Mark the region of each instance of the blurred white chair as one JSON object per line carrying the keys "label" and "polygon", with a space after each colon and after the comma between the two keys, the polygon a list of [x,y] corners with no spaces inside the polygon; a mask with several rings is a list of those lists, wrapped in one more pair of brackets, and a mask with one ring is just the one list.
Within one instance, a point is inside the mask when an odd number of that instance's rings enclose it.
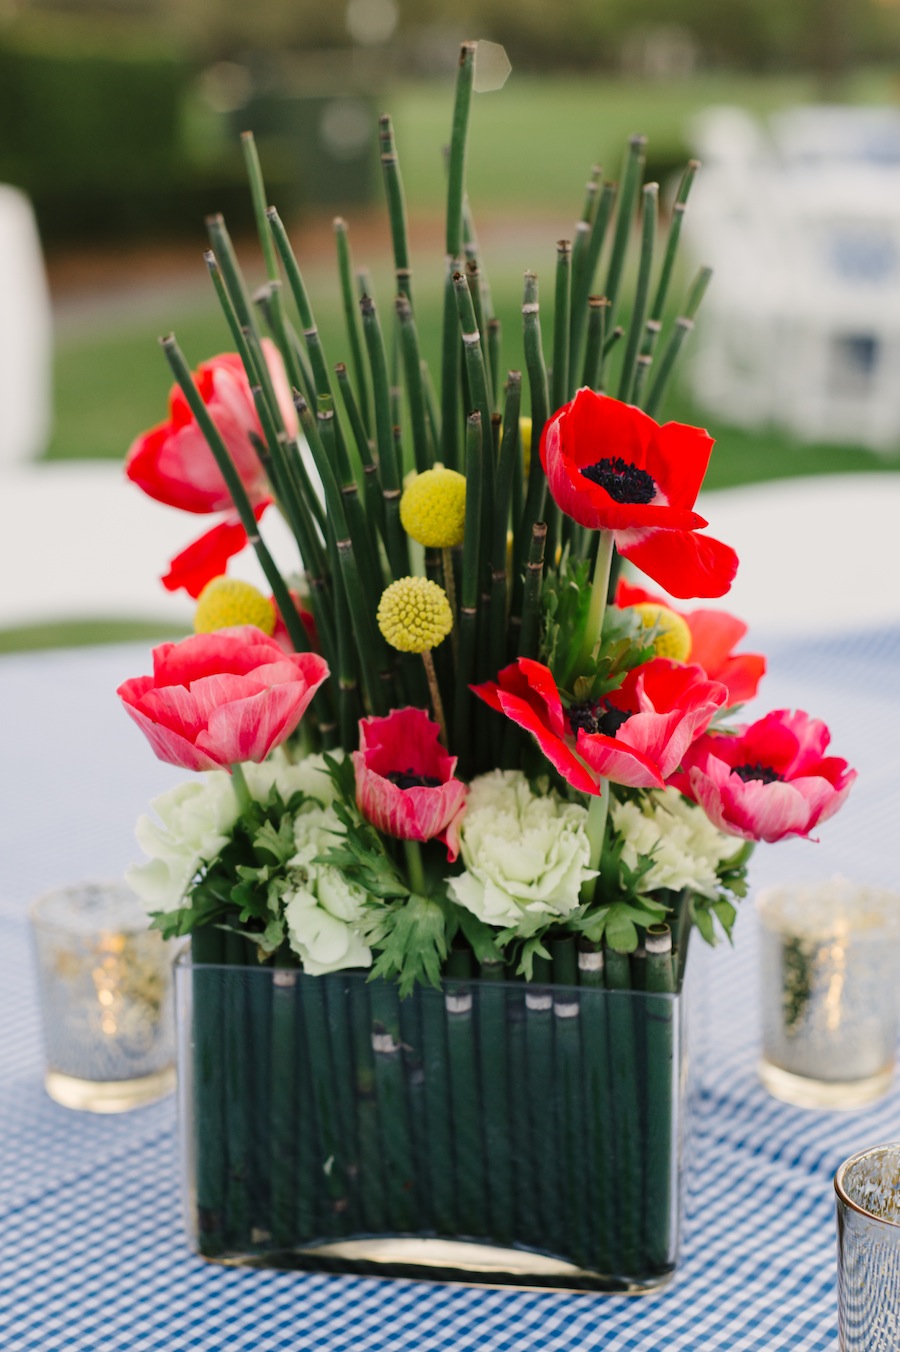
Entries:
{"label": "blurred white chair", "polygon": [[48,441],[52,413],[52,326],[50,302],[35,218],[27,197],[14,187],[0,183],[0,411],[0,465],[8,465],[40,455]]}
{"label": "blurred white chair", "polygon": [[685,222],[685,243],[696,260],[713,266],[716,276],[700,314],[690,374],[696,399],[717,414],[749,426],[780,425],[804,441],[845,441],[879,450],[895,450],[900,444],[900,143],[900,113],[893,109],[809,108],[793,110],[771,120],[769,137],[746,113],[728,108],[708,110],[694,127],[694,143],[705,164]]}

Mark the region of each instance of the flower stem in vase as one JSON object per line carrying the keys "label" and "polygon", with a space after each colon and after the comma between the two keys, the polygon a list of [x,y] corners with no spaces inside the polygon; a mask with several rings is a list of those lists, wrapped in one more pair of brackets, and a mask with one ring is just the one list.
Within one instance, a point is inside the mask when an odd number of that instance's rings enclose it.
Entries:
{"label": "flower stem in vase", "polygon": [[478,990],[478,1061],[480,1081],[480,1101],[484,1124],[487,1187],[491,1236],[499,1243],[510,1243],[514,1234],[513,1182],[514,1168],[510,1137],[510,1092],[506,1040],[506,991],[503,985],[504,963],[500,960],[480,963]]}
{"label": "flower stem in vase", "polygon": [[407,997],[399,1002],[399,1020],[402,1060],[411,1146],[411,1168],[415,1186],[411,1193],[415,1209],[414,1228],[418,1231],[434,1229],[430,1190],[426,1182],[427,1159],[431,1148],[426,1117],[425,1088],[425,1071],[421,1009],[421,1000]]}
{"label": "flower stem in vase", "polygon": [[585,1142],[582,1154],[588,1164],[584,1198],[590,1220],[590,1232],[588,1238],[589,1266],[598,1273],[608,1274],[613,1272],[613,1179],[615,1163],[612,1148],[612,1129],[609,1078],[607,1017],[609,1005],[604,978],[604,954],[599,945],[583,938],[578,941],[578,983],[581,989],[580,1014],[582,1037],[582,1079],[585,1110],[584,1122]]}
{"label": "flower stem in vase", "polygon": [[392,1229],[402,1234],[413,1232],[417,1212],[412,1143],[407,1110],[400,1032],[399,998],[396,986],[379,979],[370,984],[371,1016],[371,1034],[381,1147],[381,1167],[385,1182],[387,1215]]}
{"label": "flower stem in vase", "polygon": [[643,1250],[651,1269],[663,1269],[670,1258],[673,1153],[672,1149],[673,1099],[676,1092],[674,1002],[671,998],[675,989],[672,961],[672,936],[668,925],[663,923],[648,927],[645,940],[646,954],[646,1116],[645,1135],[644,1234]]}
{"label": "flower stem in vase", "polygon": [[194,931],[191,940],[193,970],[192,979],[193,1093],[196,1170],[197,1241],[199,1252],[206,1257],[217,1257],[225,1249],[224,1228],[227,1175],[226,1070],[222,1052],[223,982],[220,967],[225,957],[225,933],[216,927],[206,926]]}
{"label": "flower stem in vase", "polygon": [[556,1075],[558,1136],[560,1164],[561,1213],[565,1220],[563,1240],[568,1247],[567,1257],[571,1256],[580,1267],[587,1267],[586,1216],[583,1200],[584,1190],[581,1174],[584,1134],[584,1111],[581,1054],[581,1033],[580,1001],[577,989],[577,958],[575,937],[569,936],[551,940],[549,944],[552,959],[554,1032],[554,1062]]}
{"label": "flower stem in vase", "polygon": [[347,1206],[343,1216],[343,1233],[353,1233],[360,1228],[359,1165],[359,1152],[352,1071],[353,1061],[351,1027],[352,1010],[349,993],[343,973],[339,972],[316,978],[324,984],[331,1060],[334,1071],[334,1098],[338,1136],[344,1161],[344,1171]]}
{"label": "flower stem in vase", "polygon": [[556,1254],[562,1251],[566,1219],[559,1189],[557,1149],[546,1144],[558,1141],[557,1100],[557,1066],[554,1054],[554,1024],[551,963],[546,959],[535,955],[532,981],[525,985],[525,1003],[526,1055],[532,1152],[528,1178],[536,1190],[538,1233],[530,1241],[541,1249]]}
{"label": "flower stem in vase", "polygon": [[350,992],[350,1022],[354,1054],[355,1098],[359,1166],[358,1187],[363,1228],[370,1233],[379,1233],[390,1227],[384,1196],[384,1166],[379,1131],[379,1119],[376,1095],[374,1052],[372,1045],[372,1016],[370,1010],[368,983],[353,983]]}
{"label": "flower stem in vase", "polygon": [[328,1025],[325,984],[319,977],[305,974],[299,990],[309,1069],[309,1089],[314,1125],[314,1164],[313,1177],[314,1223],[318,1232],[332,1237],[344,1233],[348,1205],[347,1186],[347,1163],[348,1143],[342,1138],[335,1088],[339,1068],[334,1065]]}
{"label": "flower stem in vase", "polygon": [[269,1243],[271,1236],[272,1197],[272,1168],[280,1169],[280,1163],[272,1153],[271,1126],[272,1104],[272,1009],[273,985],[269,972],[259,966],[250,943],[245,940],[243,962],[247,964],[256,963],[246,982],[249,1100],[249,1113],[248,1180],[250,1207],[250,1235],[254,1245]]}
{"label": "flower stem in vase", "polygon": [[[235,1252],[247,1252],[250,1246],[251,1110],[252,1089],[250,1065],[254,1050],[248,1031],[249,1014],[247,989],[243,982],[233,979],[222,1012],[224,1022],[226,1083],[225,1104],[226,1135],[228,1152],[227,1193],[225,1224],[227,1248]],[[227,932],[225,944],[225,962],[232,967],[243,965],[245,958],[244,940],[238,934]]]}
{"label": "flower stem in vase", "polygon": [[297,1148],[298,1114],[297,1102],[298,1086],[296,1050],[296,1013],[298,974],[296,968],[278,965],[272,974],[270,1135],[271,1147],[271,1210],[270,1227],[274,1246],[278,1249],[289,1247],[296,1240]]}
{"label": "flower stem in vase", "polygon": [[444,997],[440,991],[422,989],[421,995],[421,1013],[423,1056],[426,1069],[424,1088],[424,1104],[429,1146],[424,1162],[423,1181],[427,1180],[425,1212],[437,1234],[447,1237],[458,1233],[455,1158],[458,1142],[454,1139],[452,1109],[452,1090],[447,1039],[447,1020],[444,1007]]}
{"label": "flower stem in vase", "polygon": [[640,1160],[642,1144],[638,1137],[640,1088],[638,1073],[629,955],[607,945],[605,952],[605,974],[607,991],[611,992],[608,1020],[608,1044],[614,1149],[612,1173],[615,1184],[613,1207],[617,1242],[612,1255],[620,1273],[637,1271],[642,1201],[642,1186]]}
{"label": "flower stem in vase", "polygon": [[488,1235],[486,1181],[484,1177],[483,1144],[480,1128],[481,1116],[479,1101],[475,1032],[473,1025],[474,996],[469,980],[472,974],[470,953],[466,950],[453,950],[447,959],[446,974],[449,984],[445,985],[444,1003],[446,1015],[453,1132],[457,1147],[456,1154],[457,1169],[456,1180],[459,1232],[464,1236],[479,1237]]}

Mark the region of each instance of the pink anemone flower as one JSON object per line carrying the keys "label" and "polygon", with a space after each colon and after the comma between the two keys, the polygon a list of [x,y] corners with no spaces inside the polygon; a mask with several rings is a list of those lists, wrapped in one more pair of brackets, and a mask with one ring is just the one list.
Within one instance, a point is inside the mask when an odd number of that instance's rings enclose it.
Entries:
{"label": "pink anemone flower", "polygon": [[499,673],[498,681],[472,687],[474,693],[532,734],[546,757],[574,788],[597,795],[601,777],[629,787],[663,787],[668,776],[674,772],[691,743],[705,731],[714,715],[728,697],[723,685],[709,680],[701,668],[658,657],[631,672],[621,687],[598,700],[564,704],[549,668],[537,662],[522,658]]}
{"label": "pink anemone flower", "polygon": [[361,812],[377,829],[394,838],[421,841],[437,839],[446,845],[450,863],[459,856],[459,826],[466,808],[467,786],[453,776],[457,761],[439,743],[440,728],[422,708],[408,707],[393,710],[388,716],[360,719],[360,750],[352,753],[356,777],[357,804]]}
{"label": "pink anemone flower", "polygon": [[750,840],[772,842],[794,835],[807,838],[816,825],[832,816],[843,803],[857,774],[844,759],[825,755],[831,737],[825,724],[800,711],[777,710],[745,728],[736,736],[711,733],[698,740],[685,757],[683,769],[670,782],[702,807],[715,826],[727,833]]}
{"label": "pink anemone flower", "polygon": [[153,650],[153,675],[127,679],[117,691],[126,709],[148,739],[159,759],[194,770],[222,768],[249,761],[260,762],[295,730],[314,695],[330,672],[325,659],[314,653],[288,653],[255,626],[236,626],[162,645]]}

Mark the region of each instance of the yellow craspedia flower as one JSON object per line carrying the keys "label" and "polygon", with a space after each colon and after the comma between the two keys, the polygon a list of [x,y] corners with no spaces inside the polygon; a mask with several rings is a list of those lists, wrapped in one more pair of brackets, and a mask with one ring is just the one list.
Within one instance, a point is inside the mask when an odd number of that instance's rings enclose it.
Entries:
{"label": "yellow craspedia flower", "polygon": [[423,546],[431,548],[448,548],[461,544],[464,538],[466,481],[463,475],[438,463],[414,477],[403,493],[400,505],[401,522],[408,535]]}
{"label": "yellow craspedia flower", "polygon": [[690,630],[684,618],[670,609],[653,602],[642,602],[630,607],[641,616],[644,628],[654,629],[658,631],[653,643],[656,655],[685,663],[690,657],[692,642]]}
{"label": "yellow craspedia flower", "polygon": [[532,444],[532,421],[530,417],[522,416],[519,420],[519,429],[522,454],[523,473],[525,478],[528,478],[530,471],[531,450]]}
{"label": "yellow craspedia flower", "polygon": [[274,603],[252,585],[223,575],[212,579],[203,589],[198,599],[193,625],[195,633],[207,633],[234,626],[247,624],[254,625],[270,636],[274,633],[276,618]]}
{"label": "yellow craspedia flower", "polygon": [[452,629],[453,621],[451,609],[445,592],[438,584],[422,577],[408,577],[393,582],[383,592],[377,612],[377,620],[380,631],[391,646],[402,652],[424,653],[439,645]]}

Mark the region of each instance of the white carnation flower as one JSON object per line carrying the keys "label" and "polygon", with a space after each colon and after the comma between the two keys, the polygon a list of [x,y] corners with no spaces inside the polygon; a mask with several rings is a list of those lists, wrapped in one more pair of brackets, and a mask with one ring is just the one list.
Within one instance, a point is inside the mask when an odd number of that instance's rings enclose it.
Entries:
{"label": "white carnation flower", "polygon": [[[246,763],[242,768],[252,796],[260,802],[265,799],[273,786],[277,788],[282,798],[287,801],[293,793],[301,792],[316,799],[324,806],[330,805],[335,799],[335,788],[326,768],[324,756],[312,753],[296,763],[288,760],[280,747],[264,763]],[[343,751],[337,750],[330,754],[336,759],[343,758]]]}
{"label": "white carnation flower", "polygon": [[178,907],[199,867],[214,860],[228,842],[239,814],[239,808],[230,775],[223,771],[210,771],[203,778],[185,782],[155,798],[150,805],[157,816],[142,815],[136,826],[137,840],[149,860],[128,869],[126,876],[129,884],[151,910],[168,910]]}
{"label": "white carnation flower", "polygon": [[464,872],[447,880],[452,897],[487,924],[533,932],[545,917],[565,916],[578,906],[581,884],[597,874],[589,868],[590,847],[585,828],[587,809],[564,800],[555,792],[535,793],[523,772],[496,770],[472,780],[460,833]]}
{"label": "white carnation flower", "polygon": [[297,852],[289,862],[293,887],[283,896],[284,912],[291,946],[301,959],[305,971],[318,975],[350,967],[369,967],[373,956],[358,930],[366,899],[365,890],[348,880],[340,870],[316,860],[343,839],[344,829],[332,807],[306,806],[296,817],[294,829]]}
{"label": "white carnation flower", "polygon": [[631,870],[637,867],[639,856],[652,856],[653,866],[641,877],[639,889],[644,894],[663,888],[678,891],[688,889],[702,896],[715,897],[719,892],[718,869],[741,850],[742,844],[714,827],[702,809],[687,801],[674,787],[661,790],[651,790],[640,803],[630,802],[614,803],[610,809],[614,829],[624,842],[621,859]]}

